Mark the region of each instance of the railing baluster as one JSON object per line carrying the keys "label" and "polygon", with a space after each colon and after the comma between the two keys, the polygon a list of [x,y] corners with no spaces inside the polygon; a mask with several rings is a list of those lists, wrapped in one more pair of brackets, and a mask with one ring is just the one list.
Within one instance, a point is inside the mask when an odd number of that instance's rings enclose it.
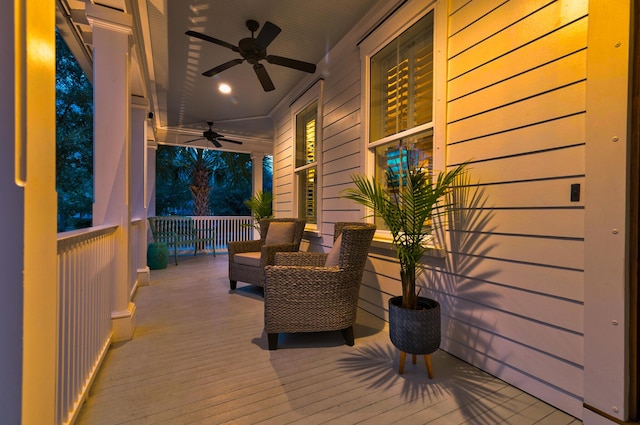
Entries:
{"label": "railing baluster", "polygon": [[215,245],[216,251],[226,252],[228,246],[228,242],[232,241],[252,239],[252,218],[248,216],[190,216],[194,221],[194,223],[202,236],[206,236],[214,241],[213,246],[209,245],[204,249],[213,249]]}
{"label": "railing baluster", "polygon": [[[58,238],[59,318],[58,386],[57,391],[57,425],[73,421],[88,390],[88,385],[97,372],[96,368],[104,355],[111,339],[111,307],[110,286],[115,275],[113,259],[116,251],[116,226],[102,226],[78,231],[62,233]],[[209,216],[205,217],[192,217],[199,232],[213,240],[212,245],[203,248],[226,251],[229,241],[252,239],[252,218],[248,216],[234,217]],[[137,277],[137,249],[131,247],[131,291]],[[161,231],[187,230],[177,228],[176,220],[158,221]],[[143,227],[132,223],[131,230],[131,240],[138,241],[137,234]]]}
{"label": "railing baluster", "polygon": [[88,385],[97,371],[96,367],[104,354],[111,338],[111,309],[109,293],[115,250],[115,236],[116,226],[104,226],[85,230],[59,234],[58,245],[59,313],[59,358],[57,366],[57,424],[70,423],[78,413],[82,402],[88,391]]}

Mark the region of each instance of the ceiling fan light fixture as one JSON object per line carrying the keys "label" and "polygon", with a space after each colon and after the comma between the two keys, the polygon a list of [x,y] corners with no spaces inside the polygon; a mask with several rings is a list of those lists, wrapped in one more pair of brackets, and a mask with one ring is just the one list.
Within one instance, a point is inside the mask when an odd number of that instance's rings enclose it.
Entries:
{"label": "ceiling fan light fixture", "polygon": [[211,77],[240,64],[245,61],[252,65],[255,73],[265,92],[272,91],[275,87],[265,67],[260,61],[265,60],[269,63],[313,74],[316,70],[316,65],[311,63],[279,56],[267,54],[267,48],[282,30],[278,26],[268,21],[265,22],[257,36],[255,34],[260,27],[258,22],[254,20],[247,20],[246,25],[251,33],[251,37],[246,37],[240,40],[237,46],[210,36],[191,30],[186,31],[186,35],[206,41],[224,47],[240,54],[241,58],[236,58],[221,64],[202,73],[205,77]]}
{"label": "ceiling fan light fixture", "polygon": [[201,137],[183,142],[186,144],[204,139],[208,140],[210,142],[217,148],[223,147],[220,141],[232,143],[240,145],[244,144],[242,142],[226,138],[222,135],[213,130],[213,121],[207,121],[207,125],[209,126],[209,129],[203,132]]}
{"label": "ceiling fan light fixture", "polygon": [[225,83],[221,83],[220,85],[219,83],[218,89],[221,93],[226,94],[230,94],[232,90],[231,91],[231,87],[227,84]]}

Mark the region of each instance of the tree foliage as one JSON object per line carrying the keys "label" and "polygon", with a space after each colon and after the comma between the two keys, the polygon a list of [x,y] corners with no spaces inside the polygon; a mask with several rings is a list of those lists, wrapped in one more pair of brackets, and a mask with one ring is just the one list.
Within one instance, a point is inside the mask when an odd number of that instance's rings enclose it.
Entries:
{"label": "tree foliage", "polygon": [[[177,214],[182,215],[215,215],[220,216],[251,215],[244,202],[251,197],[252,183],[252,165],[250,155],[241,153],[160,145],[156,155],[156,214],[161,215]],[[271,188],[272,167],[270,159],[263,163],[263,178]]]}
{"label": "tree foliage", "polygon": [[56,187],[58,195],[58,231],[62,231],[91,226],[93,195],[93,88],[60,35],[56,32]]}
{"label": "tree foliage", "polygon": [[[56,30],[56,187],[58,194],[58,232],[91,226],[93,195],[93,88],[62,38]],[[161,146],[157,149],[156,162],[156,211],[158,215],[178,214],[183,215],[249,215],[250,211],[243,202],[251,197],[252,173],[250,155],[241,153],[217,151],[184,147]],[[263,190],[271,191],[272,161],[268,156],[263,163]]]}

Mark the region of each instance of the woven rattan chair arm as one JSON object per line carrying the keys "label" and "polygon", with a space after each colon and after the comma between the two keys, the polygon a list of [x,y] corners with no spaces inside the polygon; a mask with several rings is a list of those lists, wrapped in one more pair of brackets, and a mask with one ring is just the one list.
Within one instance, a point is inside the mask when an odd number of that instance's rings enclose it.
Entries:
{"label": "woven rattan chair arm", "polygon": [[275,262],[275,257],[276,253],[281,252],[298,252],[298,246],[294,243],[289,244],[276,244],[262,245],[261,252],[262,250],[261,259],[261,265],[263,268],[268,265],[273,265]]}
{"label": "woven rattan chair arm", "polygon": [[232,259],[234,254],[245,252],[256,252],[260,251],[262,244],[261,240],[252,240],[248,241],[234,241],[228,243],[228,250],[229,258]]}
{"label": "woven rattan chair arm", "polygon": [[265,269],[265,275],[266,279],[275,291],[280,286],[294,284],[314,292],[313,288],[326,289],[326,285],[334,283],[342,285],[347,284],[344,281],[345,273],[337,267],[292,266],[267,266]]}
{"label": "woven rattan chair arm", "polygon": [[275,254],[275,265],[282,266],[309,266],[324,267],[328,254],[316,252],[280,252]]}

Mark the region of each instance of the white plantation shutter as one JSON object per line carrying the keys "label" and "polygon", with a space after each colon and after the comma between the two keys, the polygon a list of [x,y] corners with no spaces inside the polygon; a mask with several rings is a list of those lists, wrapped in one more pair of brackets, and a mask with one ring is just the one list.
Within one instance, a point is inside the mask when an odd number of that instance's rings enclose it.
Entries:
{"label": "white plantation shutter", "polygon": [[429,13],[419,21],[371,58],[371,76],[370,143],[432,121],[433,113],[433,14]]}

